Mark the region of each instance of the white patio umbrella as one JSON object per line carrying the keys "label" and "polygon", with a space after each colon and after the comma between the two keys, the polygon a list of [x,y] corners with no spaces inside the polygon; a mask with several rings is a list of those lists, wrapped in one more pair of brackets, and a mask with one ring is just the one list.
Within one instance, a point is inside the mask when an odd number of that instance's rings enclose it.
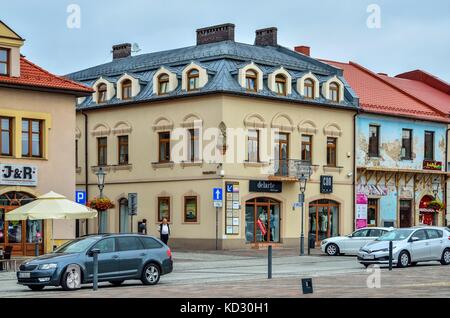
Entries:
{"label": "white patio umbrella", "polygon": [[[30,220],[61,219],[65,220],[84,219],[89,219],[97,217],[97,211],[81,204],[69,200],[62,195],[52,191],[39,197],[35,200],[8,213],[5,216],[6,221]],[[54,245],[53,224],[52,220],[52,245]]]}

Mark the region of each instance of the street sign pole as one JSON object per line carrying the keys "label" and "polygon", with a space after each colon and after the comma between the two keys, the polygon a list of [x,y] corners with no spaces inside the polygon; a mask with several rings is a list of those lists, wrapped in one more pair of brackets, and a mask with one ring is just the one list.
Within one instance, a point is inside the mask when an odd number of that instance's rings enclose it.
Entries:
{"label": "street sign pole", "polygon": [[218,217],[219,212],[219,208],[217,206],[216,208],[216,240],[215,244],[216,246],[216,250],[218,250],[218,235],[219,229],[218,231],[219,226]]}

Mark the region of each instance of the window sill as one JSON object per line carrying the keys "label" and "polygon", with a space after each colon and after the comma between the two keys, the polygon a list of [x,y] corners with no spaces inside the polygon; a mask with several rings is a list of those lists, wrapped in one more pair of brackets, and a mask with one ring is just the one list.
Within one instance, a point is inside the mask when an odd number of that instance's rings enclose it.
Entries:
{"label": "window sill", "polygon": [[337,172],[339,172],[340,173],[344,167],[342,166],[332,166],[324,165],[323,168],[324,171]]}
{"label": "window sill", "polygon": [[131,171],[132,169],[132,164],[122,164],[120,165],[113,165],[112,168],[113,172],[117,171],[126,170]]}
{"label": "window sill", "polygon": [[154,170],[155,169],[164,168],[168,168],[173,169],[174,165],[174,163],[172,162],[152,162],[151,164]]}
{"label": "window sill", "polygon": [[255,162],[245,161],[244,163],[244,167],[261,167],[268,166],[271,164],[268,162]]}
{"label": "window sill", "polygon": [[92,173],[93,171],[94,173],[98,172],[100,168],[103,168],[104,171],[108,172],[110,171],[112,166],[110,165],[106,165],[102,166],[91,166]]}
{"label": "window sill", "polygon": [[181,167],[192,167],[197,166],[202,167],[203,165],[203,161],[184,161],[180,163]]}
{"label": "window sill", "polygon": [[[30,157],[22,156],[14,159],[32,160],[43,161],[48,161],[48,159],[44,157]],[[12,157],[6,157],[9,158],[14,158]]]}

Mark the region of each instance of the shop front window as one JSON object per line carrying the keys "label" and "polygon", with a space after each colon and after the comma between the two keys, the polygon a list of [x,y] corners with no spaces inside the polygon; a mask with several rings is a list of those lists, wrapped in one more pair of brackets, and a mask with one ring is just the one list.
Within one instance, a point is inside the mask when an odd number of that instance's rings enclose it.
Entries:
{"label": "shop front window", "polygon": [[198,222],[197,198],[198,197],[185,197],[184,204],[184,222],[189,223],[193,223]]}
{"label": "shop front window", "polygon": [[368,201],[367,220],[368,226],[372,226],[373,227],[377,226],[378,222],[378,199],[369,199]]}
{"label": "shop front window", "polygon": [[27,220],[26,225],[27,229],[26,234],[26,242],[29,243],[37,243],[41,241],[42,240],[43,232],[43,221],[41,220]]}
{"label": "shop front window", "polygon": [[258,198],[246,202],[246,223],[245,227],[246,231],[246,241],[250,243],[257,243],[272,242],[276,243],[280,242],[280,202],[267,198]]}
{"label": "shop front window", "polygon": [[317,243],[327,238],[339,235],[339,204],[333,201],[322,199],[324,200],[313,201],[309,206],[309,237],[314,236]]}

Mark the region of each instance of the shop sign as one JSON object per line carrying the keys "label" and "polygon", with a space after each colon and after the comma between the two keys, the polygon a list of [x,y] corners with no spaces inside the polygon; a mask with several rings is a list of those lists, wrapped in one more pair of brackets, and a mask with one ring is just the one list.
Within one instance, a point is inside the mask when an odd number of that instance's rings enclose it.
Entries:
{"label": "shop sign", "polygon": [[249,192],[262,192],[277,193],[281,193],[282,191],[282,182],[278,181],[270,181],[254,180],[250,180],[249,187]]}
{"label": "shop sign", "polygon": [[0,185],[30,186],[37,186],[38,180],[37,173],[38,175],[38,168],[35,166],[27,165],[5,164],[0,164]]}
{"label": "shop sign", "polygon": [[368,196],[362,193],[358,193],[356,199],[356,218],[355,216],[356,222],[356,229],[362,228],[367,226],[367,217],[368,201]]}
{"label": "shop sign", "polygon": [[442,170],[442,162],[438,161],[423,160],[423,169],[426,170]]}
{"label": "shop sign", "polygon": [[320,193],[324,194],[328,194],[333,192],[333,177],[331,176],[321,176],[320,179]]}

